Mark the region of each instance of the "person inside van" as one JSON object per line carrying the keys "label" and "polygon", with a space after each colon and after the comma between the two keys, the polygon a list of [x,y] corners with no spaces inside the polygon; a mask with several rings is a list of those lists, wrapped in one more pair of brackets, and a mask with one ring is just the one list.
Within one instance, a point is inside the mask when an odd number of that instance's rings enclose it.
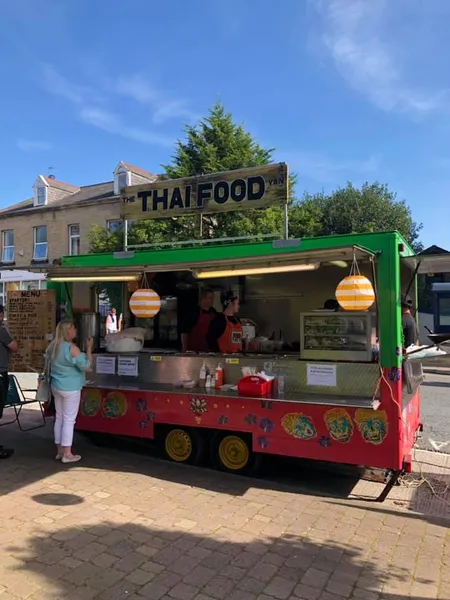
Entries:
{"label": "person inside van", "polygon": [[209,348],[211,352],[216,352],[224,354],[242,353],[242,348],[243,328],[237,315],[239,311],[239,298],[234,292],[230,291],[222,295],[223,312],[216,315],[209,327],[207,338]]}

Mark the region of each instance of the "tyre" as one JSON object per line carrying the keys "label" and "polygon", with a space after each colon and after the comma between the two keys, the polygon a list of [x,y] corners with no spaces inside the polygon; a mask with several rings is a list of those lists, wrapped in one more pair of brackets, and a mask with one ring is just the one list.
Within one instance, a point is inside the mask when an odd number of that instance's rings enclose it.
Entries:
{"label": "tyre", "polygon": [[200,465],[203,461],[205,454],[205,445],[203,437],[201,433],[194,429],[179,427],[174,427],[166,430],[164,438],[164,451],[167,458],[171,461],[181,463],[193,465]]}
{"label": "tyre", "polygon": [[255,474],[261,462],[262,457],[258,454],[254,453],[251,446],[251,437],[236,433],[219,432],[214,435],[212,442],[212,451],[216,468],[229,473],[240,474]]}

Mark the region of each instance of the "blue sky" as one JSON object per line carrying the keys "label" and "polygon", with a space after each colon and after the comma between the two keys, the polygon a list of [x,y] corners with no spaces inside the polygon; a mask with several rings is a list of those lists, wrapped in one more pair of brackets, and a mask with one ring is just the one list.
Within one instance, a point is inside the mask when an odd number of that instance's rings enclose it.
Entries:
{"label": "blue sky", "polygon": [[275,159],[287,161],[299,178],[298,192],[330,190],[348,182],[378,181],[388,183],[412,208],[414,219],[423,222],[422,242],[450,248],[449,222],[450,218],[450,72],[448,68],[450,8],[449,0],[433,0],[427,4],[416,0],[164,0],[128,0],[127,4],[113,0],[0,0],[0,48],[2,59],[2,92],[0,100],[1,207],[29,197],[37,174],[48,174],[51,165],[56,178],[79,186],[109,180],[119,159],[159,173],[172,154],[174,141],[182,135],[183,123],[197,121],[217,99],[264,145],[276,148]]}

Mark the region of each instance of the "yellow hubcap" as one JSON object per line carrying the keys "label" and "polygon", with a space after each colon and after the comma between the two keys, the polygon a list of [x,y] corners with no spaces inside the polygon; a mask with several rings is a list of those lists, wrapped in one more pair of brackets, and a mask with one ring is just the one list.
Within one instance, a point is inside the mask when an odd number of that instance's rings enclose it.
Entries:
{"label": "yellow hubcap", "polygon": [[165,446],[167,454],[173,461],[182,462],[188,460],[192,453],[192,441],[187,432],[181,429],[172,429],[167,435],[165,442]]}
{"label": "yellow hubcap", "polygon": [[248,446],[241,438],[234,436],[228,436],[223,438],[219,446],[219,457],[223,465],[230,470],[241,470],[246,466],[249,460],[250,454]]}

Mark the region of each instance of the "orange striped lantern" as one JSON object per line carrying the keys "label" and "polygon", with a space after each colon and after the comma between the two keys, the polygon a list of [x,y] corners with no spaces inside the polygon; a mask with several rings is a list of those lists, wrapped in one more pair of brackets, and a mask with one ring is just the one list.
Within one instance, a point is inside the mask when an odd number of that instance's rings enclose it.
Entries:
{"label": "orange striped lantern", "polygon": [[132,295],[129,302],[129,306],[132,313],[139,318],[152,318],[156,316],[160,310],[161,306],[161,300],[158,294],[153,289],[137,289]]}
{"label": "orange striped lantern", "polygon": [[369,309],[375,301],[375,293],[372,284],[368,278],[359,274],[350,274],[341,281],[338,285],[335,292],[336,298],[339,304],[344,310],[351,311],[363,311]]}

